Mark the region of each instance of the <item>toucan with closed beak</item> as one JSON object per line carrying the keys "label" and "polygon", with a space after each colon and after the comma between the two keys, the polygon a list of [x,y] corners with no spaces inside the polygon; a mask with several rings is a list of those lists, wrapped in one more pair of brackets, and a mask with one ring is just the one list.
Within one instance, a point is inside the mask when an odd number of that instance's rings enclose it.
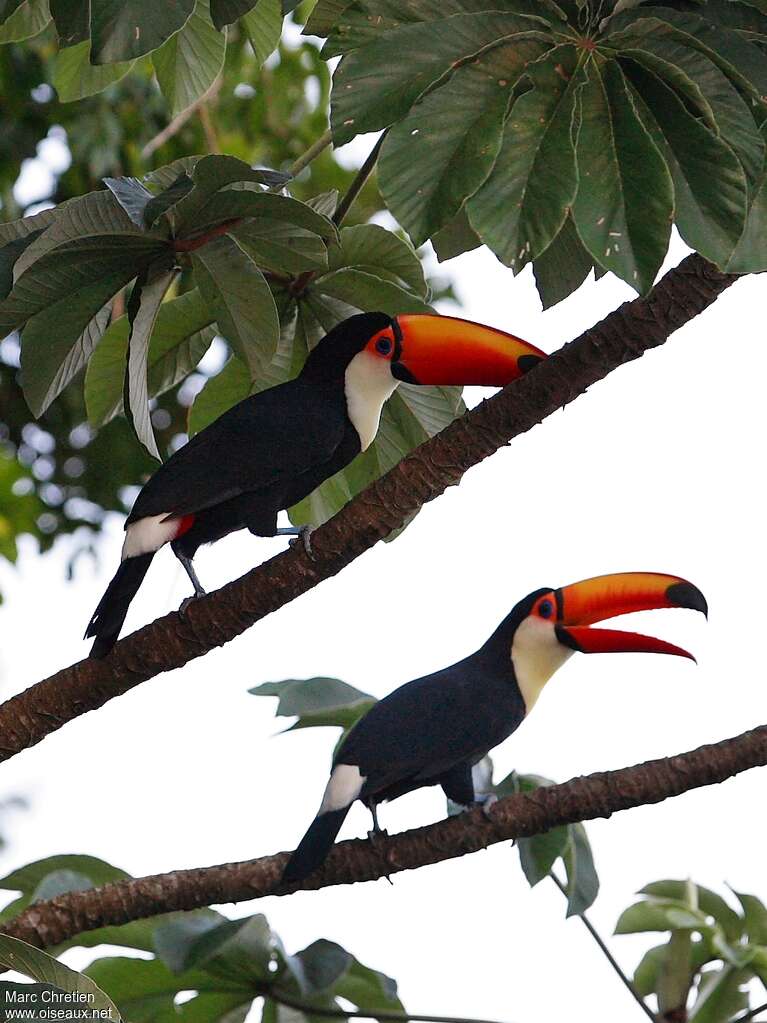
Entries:
{"label": "toucan with closed beak", "polygon": [[310,352],[298,377],[242,400],[200,432],[162,464],[143,487],[127,519],[121,563],[88,624],[85,636],[95,638],[90,654],[104,658],[116,643],[130,604],[158,550],[168,542],[188,574],[196,597],[204,593],[191,562],[198,548],[245,527],[256,536],[303,535],[306,543],[306,530],[277,528],[278,512],[298,502],[369,447],[377,433],[382,407],[401,382],[423,385],[460,385],[505,386],[546,357],[541,350],[503,331],[453,317],[419,314],[394,316],[374,311],[352,316],[333,328]]}
{"label": "toucan with closed beak", "polygon": [[424,786],[440,785],[449,799],[466,806],[486,801],[475,794],[471,768],[517,729],[533,707],[547,681],[575,653],[646,652],[694,658],[688,652],[668,642],[631,632],[590,628],[594,623],[630,612],[679,606],[707,614],[706,600],[696,586],[676,576],[645,572],[629,572],[596,577],[557,589],[540,588],[520,601],[479,649],[456,664],[403,685],[372,707],[353,727],[336,752],[330,776],[317,816],[285,867],[282,880],[286,884],[297,884],[322,865],[354,800],[360,799],[373,813],[374,833],[378,832],[377,805]]}

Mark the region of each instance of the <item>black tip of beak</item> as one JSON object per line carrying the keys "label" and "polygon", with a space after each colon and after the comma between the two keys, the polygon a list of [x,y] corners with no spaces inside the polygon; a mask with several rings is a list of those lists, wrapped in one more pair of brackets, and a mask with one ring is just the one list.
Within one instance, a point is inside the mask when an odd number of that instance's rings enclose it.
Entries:
{"label": "black tip of beak", "polygon": [[691,584],[686,582],[680,582],[671,585],[666,592],[667,599],[675,606],[691,609],[703,613],[706,618],[708,617],[708,606],[706,600],[701,591]]}
{"label": "black tip of beak", "polygon": [[538,364],[544,360],[541,357],[529,354],[520,357],[517,361],[517,364],[521,374],[525,374],[535,367]]}

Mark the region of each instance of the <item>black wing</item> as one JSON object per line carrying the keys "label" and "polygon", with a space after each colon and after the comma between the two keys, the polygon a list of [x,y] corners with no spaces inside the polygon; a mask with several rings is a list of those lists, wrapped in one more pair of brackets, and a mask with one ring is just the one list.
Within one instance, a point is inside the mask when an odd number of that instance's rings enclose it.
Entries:
{"label": "black wing", "polygon": [[330,460],[343,440],[347,426],[345,410],[339,403],[327,400],[308,383],[296,378],[243,400],[197,434],[165,462],[142,488],[128,519],[128,523],[144,517],[162,514],[183,515],[196,513],[239,495],[271,486],[282,479],[292,479]]}
{"label": "black wing", "polygon": [[406,684],[375,705],[354,727],[337,753],[335,763],[356,764],[366,781],[364,793],[373,794],[409,780],[418,782],[436,778],[457,764],[476,761],[515,730],[524,718],[524,705],[518,700],[509,679],[489,676],[486,669],[473,656],[446,669]]}

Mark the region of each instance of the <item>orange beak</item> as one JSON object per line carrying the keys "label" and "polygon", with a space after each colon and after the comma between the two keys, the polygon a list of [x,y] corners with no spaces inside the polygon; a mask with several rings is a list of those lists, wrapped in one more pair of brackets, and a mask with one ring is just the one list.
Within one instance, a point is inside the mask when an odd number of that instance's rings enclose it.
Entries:
{"label": "orange beak", "polygon": [[472,385],[502,387],[524,374],[547,356],[541,350],[514,336],[493,328],[458,318],[437,315],[409,314],[397,316],[394,322],[399,344],[397,358],[392,364],[392,373],[398,380],[421,385]]}
{"label": "orange beak", "polygon": [[629,632],[588,628],[593,623],[635,611],[675,607],[689,608],[707,614],[708,610],[704,596],[694,585],[679,577],[656,573],[620,573],[588,579],[554,591],[557,608],[556,636],[562,644],[584,653],[631,652],[664,653],[695,659],[689,652],[665,641]]}

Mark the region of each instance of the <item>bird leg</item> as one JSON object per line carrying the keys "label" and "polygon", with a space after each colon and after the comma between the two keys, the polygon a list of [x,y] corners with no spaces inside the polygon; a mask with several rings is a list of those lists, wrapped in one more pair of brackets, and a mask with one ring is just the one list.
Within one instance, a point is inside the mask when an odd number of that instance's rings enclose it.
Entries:
{"label": "bird leg", "polygon": [[183,615],[193,600],[197,599],[202,596],[206,595],[206,591],[200,582],[192,563],[192,559],[181,553],[174,551],[174,552],[187,574],[194,588],[194,594],[184,599],[179,608],[179,614]]}
{"label": "bird leg", "polygon": [[[380,827],[377,814],[377,803],[370,802],[366,804],[373,818],[373,829],[368,832],[368,838],[374,850],[380,849],[380,838],[388,835],[388,832]],[[394,885],[387,871],[384,875],[389,884]]]}
{"label": "bird leg", "polygon": [[300,539],[303,544],[305,552],[310,559],[314,560],[313,552],[310,537],[315,528],[306,524],[299,527],[281,527],[276,529],[274,535],[284,535],[296,538],[291,541],[291,547]]}

